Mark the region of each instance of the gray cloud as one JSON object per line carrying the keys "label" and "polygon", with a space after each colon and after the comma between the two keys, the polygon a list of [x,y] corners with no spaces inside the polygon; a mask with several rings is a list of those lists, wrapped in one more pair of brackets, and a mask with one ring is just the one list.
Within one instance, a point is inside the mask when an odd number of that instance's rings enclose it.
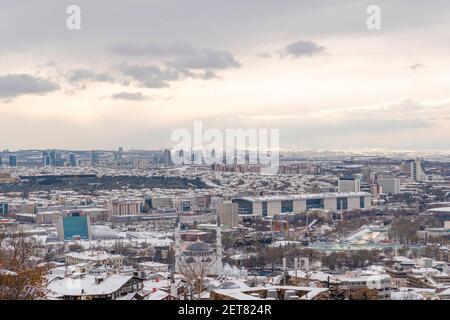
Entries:
{"label": "gray cloud", "polygon": [[427,67],[423,64],[418,63],[411,65],[408,67],[415,71],[419,69],[425,68]]}
{"label": "gray cloud", "polygon": [[160,88],[169,87],[169,81],[175,81],[180,79],[180,72],[172,68],[167,68],[163,69],[155,65],[133,65],[121,64],[116,68],[126,77],[125,82],[126,85],[130,80],[139,86],[149,88]]}
{"label": "gray cloud", "polygon": [[320,54],[324,52],[325,48],[311,41],[305,40],[300,40],[286,46],[286,47],[282,54],[283,55],[291,56],[296,58],[304,56],[312,56]]}
{"label": "gray cloud", "polygon": [[[177,81],[187,78],[193,78],[206,80],[216,79],[220,77],[214,72],[205,67],[211,67],[214,65],[214,61],[212,64],[204,63],[205,69],[201,68],[198,70],[188,68],[188,64],[183,65],[182,63],[175,65],[169,64],[165,67],[160,67],[156,65],[134,65],[122,64],[117,66],[116,68],[124,77],[121,84],[128,85],[135,85],[147,88],[165,88],[170,87],[170,82]],[[215,67],[219,68],[218,63]]]}
{"label": "gray cloud", "polygon": [[[171,71],[177,66],[167,64],[184,55],[198,55],[198,49],[194,50],[188,45],[118,45],[107,48],[109,44],[127,42],[141,44],[150,41],[165,44],[189,43],[195,48],[239,48],[238,62],[266,49],[273,57],[288,44],[299,39],[308,39],[331,48],[331,44],[321,39],[330,39],[344,50],[346,45],[351,45],[353,40],[371,38],[377,41],[377,34],[366,29],[366,7],[374,2],[367,0],[318,1],[310,0],[283,0],[282,6],[278,0],[225,1],[215,2],[206,0],[190,1],[155,1],[131,0],[124,2],[76,0],[82,11],[82,30],[70,31],[65,26],[67,1],[40,0],[38,7],[34,2],[6,0],[0,0],[0,37],[2,41],[0,52],[5,69],[3,73],[22,73],[28,63],[33,64],[41,57],[37,48],[45,47],[47,56],[57,60],[64,67],[95,65],[99,60],[105,65],[114,66],[122,62],[132,65],[157,65],[163,74],[169,66]],[[450,34],[450,0],[435,0],[431,3],[417,0],[376,0],[377,4],[382,8],[382,37],[393,43],[401,37],[403,46],[397,46],[394,51],[408,50],[405,55],[426,43],[430,59],[445,67],[445,58],[439,57],[448,50],[449,44],[438,40],[447,38]],[[24,133],[18,116],[7,118],[2,114],[3,119],[12,131],[0,126],[0,130],[6,134],[17,133],[8,143],[42,143],[38,140],[62,138],[43,135],[46,129],[41,120],[31,119]],[[398,84],[398,94],[386,92],[386,99],[397,99],[405,92],[412,92],[414,96],[432,99],[445,94],[445,81],[436,76],[429,79],[431,89],[418,93],[413,82],[404,81]],[[116,136],[110,127],[110,121],[105,125],[104,138],[98,143],[139,143],[149,147],[149,137],[145,135],[132,123]],[[177,80],[164,80],[165,76],[149,76],[150,80],[132,70],[126,75],[116,69],[111,69],[111,73],[119,83],[142,86],[146,84],[157,84],[164,87]],[[411,129],[411,139],[392,139],[392,144],[402,145],[407,141],[432,145],[438,141],[448,149],[450,129],[439,134],[429,132],[429,136],[416,133]],[[377,125],[382,125],[383,119],[403,119],[408,115],[406,126],[423,125],[413,119],[432,116],[425,109],[410,119],[410,109],[392,114],[389,109],[380,113]],[[284,99],[269,99],[266,104],[281,114],[286,107],[288,112],[296,113],[295,102],[301,114],[303,103],[309,103],[309,99],[293,95],[292,105],[285,106]],[[190,77],[212,79],[220,75],[219,69],[186,69],[182,66],[175,69],[179,78]],[[94,143],[93,135],[99,131],[97,121],[90,129],[89,133],[68,142],[70,134],[65,121],[59,128],[68,135],[61,142],[62,146]],[[67,82],[67,70],[63,70],[62,77],[56,77],[57,70],[49,74],[44,67],[41,72],[27,71],[36,76],[62,84]],[[406,62],[392,55],[393,62],[411,73],[420,73],[429,69],[409,68],[415,61]],[[247,94],[240,100],[238,95],[235,100],[242,104],[240,114],[252,109],[252,99],[246,102]],[[366,118],[352,110],[345,111],[344,117],[365,123]],[[370,94],[367,98],[355,98],[355,103],[373,103],[379,99]],[[192,104],[212,103],[205,96],[196,96]],[[364,137],[363,143],[380,143],[377,135]],[[449,109],[443,110],[433,110],[433,116],[440,117],[450,114]],[[353,139],[336,139],[331,142],[337,145],[358,139],[356,133]],[[361,93],[363,84],[353,87],[351,81],[347,90]],[[336,96],[335,105],[347,104],[348,99]],[[306,119],[306,125],[317,124],[317,119]],[[141,91],[132,87],[111,92],[130,91]],[[279,41],[284,41],[278,50],[271,47]],[[58,108],[61,116],[67,119],[64,108]],[[129,115],[130,122],[142,118]],[[294,133],[299,124],[292,119]],[[102,115],[103,109],[95,107],[95,112]],[[448,119],[442,118],[442,125],[448,126]],[[316,105],[318,111],[323,109],[319,100]],[[320,133],[318,128],[308,139]],[[371,47],[367,46],[359,49],[371,51]],[[283,76],[274,71],[273,78]],[[283,120],[276,123],[284,129]],[[74,126],[73,132],[79,131],[79,126]],[[54,126],[56,121],[52,120],[47,122]],[[333,114],[328,118],[330,123],[334,118]],[[172,122],[167,121],[164,125],[169,127]],[[377,111],[360,111],[369,114]],[[83,79],[81,84],[92,80]],[[35,136],[37,130],[42,136]],[[105,55],[105,47],[110,54]],[[336,129],[330,137],[335,137]],[[25,138],[25,133],[33,133]],[[243,122],[242,127],[250,124]],[[122,141],[122,136],[129,139]]]}
{"label": "gray cloud", "polygon": [[0,98],[12,99],[22,95],[31,94],[37,94],[39,95],[58,90],[61,87],[57,84],[45,79],[26,74],[9,74],[5,75],[0,75]]}
{"label": "gray cloud", "polygon": [[176,58],[168,64],[177,68],[198,70],[199,69],[214,69],[219,70],[231,68],[240,68],[240,63],[236,61],[231,52],[223,50],[206,49],[202,49]]}
{"label": "gray cloud", "polygon": [[271,54],[267,52],[261,52],[260,54],[259,52],[256,56],[260,58],[270,58],[271,56]]}
{"label": "gray cloud", "polygon": [[207,48],[201,49],[197,49],[185,44],[163,46],[158,44],[152,43],[141,45],[126,43],[113,44],[107,48],[108,51],[113,53],[130,56],[148,56],[161,57],[169,59],[167,64],[180,69],[219,69],[236,68],[240,67],[240,63],[236,61],[232,53],[226,50],[219,50]]}
{"label": "gray cloud", "polygon": [[195,76],[195,77],[200,78],[204,80],[216,79],[220,78],[217,74],[209,70],[207,70],[202,73]]}
{"label": "gray cloud", "polygon": [[[156,57],[163,61],[167,68],[163,70],[156,66],[160,70],[154,71],[155,67],[151,67],[150,73],[152,74],[150,82],[151,87],[155,86],[167,86],[166,81],[179,79],[173,79],[177,73],[179,78],[191,77],[206,80],[214,79],[219,77],[213,70],[222,70],[232,68],[239,68],[241,65],[234,57],[232,53],[226,50],[219,50],[207,48],[201,49],[197,49],[191,46],[184,44],[168,45],[164,46],[159,44],[153,43],[145,44],[141,45],[129,43],[119,43],[108,46],[107,50],[112,53],[134,57],[138,56],[151,57]],[[168,72],[171,76],[170,79],[164,79]],[[162,82],[155,80],[155,74],[157,78],[162,80]],[[133,70],[133,77],[136,72],[138,70]]]}
{"label": "gray cloud", "polygon": [[97,73],[91,70],[87,69],[79,69],[72,71],[68,76],[68,80],[71,82],[91,81],[108,82],[114,82],[114,79],[110,74],[106,73]]}
{"label": "gray cloud", "polygon": [[[450,114],[450,100],[432,101],[422,101],[410,99],[402,99],[381,104],[321,110],[295,114],[264,114],[257,116],[251,114],[238,116],[228,119],[226,114],[221,118],[209,119],[209,126],[219,128],[257,127],[279,129],[281,145],[309,147],[316,148],[319,144],[322,148],[351,146],[366,147],[405,148],[410,146],[414,148],[448,148],[448,143],[441,141],[447,138],[448,142],[449,122],[441,116]],[[436,139],[437,134],[443,137],[443,139]]]}
{"label": "gray cloud", "polygon": [[[77,32],[81,37],[73,37],[74,33],[65,28],[65,11],[70,2],[66,1],[41,0],[38,7],[32,2],[23,1],[3,0],[0,15],[0,37],[2,41],[0,52],[13,52],[22,51],[45,45],[49,48],[73,55],[81,46],[90,57],[103,57],[106,44],[127,41],[141,43],[147,39],[164,43],[179,43],[185,41],[197,47],[218,47],[231,42],[242,48],[258,35],[268,35],[267,41],[271,41],[270,34],[284,33],[295,39],[330,37],[357,33],[368,34],[365,22],[367,6],[374,3],[368,0],[343,0],[338,2],[330,0],[319,1],[309,0],[283,0],[282,6],[278,0],[248,0],[244,2],[229,1],[213,2],[207,0],[189,1],[176,0],[172,1],[157,0],[153,1],[131,0],[125,2],[77,0],[77,4],[82,8],[82,29]],[[383,33],[387,34],[401,30],[421,30],[437,24],[445,23],[443,30],[449,21],[450,5],[449,0],[433,0],[432,4],[418,0],[377,0],[376,2],[383,10]],[[149,48],[144,47],[111,48],[119,52],[138,53]],[[120,24],[116,14],[105,14],[106,6],[109,12],[120,13]],[[10,28],[14,28],[14,36],[11,35]],[[447,30],[441,37],[448,35]]]}
{"label": "gray cloud", "polygon": [[141,93],[142,92],[118,92],[120,93],[113,94],[111,97],[112,99],[117,100],[123,100],[138,101],[142,101],[150,99],[150,97]]}
{"label": "gray cloud", "polygon": [[107,51],[117,54],[131,56],[173,56],[189,54],[194,54],[196,50],[189,45],[179,44],[167,46],[163,46],[159,44],[154,43],[150,43],[141,45],[129,43],[117,43],[111,45],[107,47]]}

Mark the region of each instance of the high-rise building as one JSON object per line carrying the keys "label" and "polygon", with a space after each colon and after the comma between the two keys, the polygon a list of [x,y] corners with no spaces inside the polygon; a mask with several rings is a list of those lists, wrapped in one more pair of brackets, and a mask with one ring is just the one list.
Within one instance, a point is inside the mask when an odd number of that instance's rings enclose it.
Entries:
{"label": "high-rise building", "polygon": [[53,150],[49,152],[50,160],[50,165],[55,165],[56,163],[56,152],[57,151]]}
{"label": "high-rise building", "polygon": [[202,150],[198,149],[196,149],[191,151],[191,163],[199,164],[203,163],[203,155]]}
{"label": "high-rise building", "polygon": [[416,181],[425,181],[426,179],[426,174],[424,173],[420,159],[416,159],[410,163],[410,174],[412,179]]}
{"label": "high-rise building", "polygon": [[111,209],[112,215],[116,216],[127,215],[136,215],[141,213],[144,205],[144,204],[143,200],[139,199],[114,199],[116,200],[112,200],[109,204],[109,208]]}
{"label": "high-rise building", "polygon": [[133,164],[135,168],[140,169],[144,169],[148,167],[148,159],[135,159],[134,161],[133,159]]}
{"label": "high-rise building", "polygon": [[55,151],[55,165],[59,166],[62,165],[62,160],[61,153]]}
{"label": "high-rise building", "polygon": [[17,156],[13,155],[10,155],[9,158],[9,166],[13,167],[17,166]]}
{"label": "high-rise building", "polygon": [[225,201],[222,203],[218,204],[217,209],[217,214],[220,220],[221,224],[226,226],[230,228],[237,226],[239,223],[239,207],[237,203],[234,203],[230,201]]}
{"label": "high-rise building", "polygon": [[98,164],[99,162],[99,156],[97,152],[95,151],[91,151],[91,155],[90,153],[91,159],[91,165],[94,166]]}
{"label": "high-rise building", "polygon": [[119,147],[118,152],[115,152],[114,155],[114,160],[119,161],[121,161],[123,158],[123,148],[121,147]]}
{"label": "high-rise building", "polygon": [[58,237],[60,241],[76,239],[92,240],[91,225],[90,219],[89,215],[87,215],[80,211],[75,210],[67,212],[61,214],[59,218],[57,227]]}
{"label": "high-rise building", "polygon": [[48,151],[43,151],[42,158],[42,162],[43,166],[47,166],[51,165],[51,160],[50,155]]}
{"label": "high-rise building", "polygon": [[63,165],[63,161],[61,157],[61,154],[55,150],[50,150],[52,151],[43,151],[42,156],[42,162],[43,166],[59,166]]}
{"label": "high-rise building", "polygon": [[371,193],[374,198],[377,198],[379,194],[381,194],[383,191],[383,189],[381,185],[374,183],[370,186]]}
{"label": "high-rise building", "polygon": [[165,166],[169,166],[173,165],[172,159],[171,156],[171,150],[166,149],[165,151],[164,149],[164,164]]}
{"label": "high-rise building", "polygon": [[402,162],[399,166],[399,169],[400,173],[406,176],[410,175],[411,171],[411,166],[410,162],[404,161],[406,162]]}
{"label": "high-rise building", "polygon": [[360,192],[360,180],[355,178],[340,178],[338,181],[338,191],[341,192]]}
{"label": "high-rise building", "polygon": [[394,195],[400,193],[400,179],[396,178],[392,178],[388,179],[379,179],[377,180],[378,186],[380,186],[385,194]]}
{"label": "high-rise building", "polygon": [[69,155],[69,162],[70,166],[75,167],[77,165],[76,160],[75,154],[71,153]]}

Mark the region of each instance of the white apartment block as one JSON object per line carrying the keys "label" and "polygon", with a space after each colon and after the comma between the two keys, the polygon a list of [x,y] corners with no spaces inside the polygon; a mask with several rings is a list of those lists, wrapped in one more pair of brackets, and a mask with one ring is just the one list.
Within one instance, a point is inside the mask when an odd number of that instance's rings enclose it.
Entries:
{"label": "white apartment block", "polygon": [[360,180],[355,178],[348,179],[342,178],[338,180],[338,191],[341,192],[360,192]]}
{"label": "white apartment block", "polygon": [[378,179],[377,181],[378,185],[382,187],[382,189],[383,193],[391,195],[395,195],[399,193],[400,193],[400,179],[396,178],[392,178],[390,179]]}
{"label": "white apartment block", "polygon": [[119,270],[123,265],[123,257],[120,255],[107,254],[109,253],[102,251],[86,251],[84,252],[70,252],[65,255],[65,263],[68,265],[74,265],[82,263],[91,264],[96,264],[107,265]]}

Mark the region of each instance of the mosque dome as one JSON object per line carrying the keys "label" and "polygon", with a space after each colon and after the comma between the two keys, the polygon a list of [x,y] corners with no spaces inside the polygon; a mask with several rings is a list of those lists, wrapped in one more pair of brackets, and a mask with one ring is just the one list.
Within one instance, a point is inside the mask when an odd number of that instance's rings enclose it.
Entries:
{"label": "mosque dome", "polygon": [[209,253],[213,252],[213,250],[209,244],[199,240],[196,241],[191,243],[186,247],[184,253],[196,254],[197,253],[201,254],[204,253]]}

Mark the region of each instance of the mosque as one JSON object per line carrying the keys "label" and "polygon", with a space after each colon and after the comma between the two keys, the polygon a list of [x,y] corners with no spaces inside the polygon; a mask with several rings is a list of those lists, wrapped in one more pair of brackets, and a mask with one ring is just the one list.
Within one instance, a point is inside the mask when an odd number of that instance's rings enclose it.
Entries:
{"label": "mosque", "polygon": [[222,254],[222,245],[220,221],[218,221],[216,229],[216,245],[214,249],[209,243],[198,240],[189,244],[182,252],[181,249],[180,225],[178,222],[175,231],[175,272],[180,274],[183,268],[188,268],[197,273],[205,273],[210,276],[219,276],[223,273]]}

